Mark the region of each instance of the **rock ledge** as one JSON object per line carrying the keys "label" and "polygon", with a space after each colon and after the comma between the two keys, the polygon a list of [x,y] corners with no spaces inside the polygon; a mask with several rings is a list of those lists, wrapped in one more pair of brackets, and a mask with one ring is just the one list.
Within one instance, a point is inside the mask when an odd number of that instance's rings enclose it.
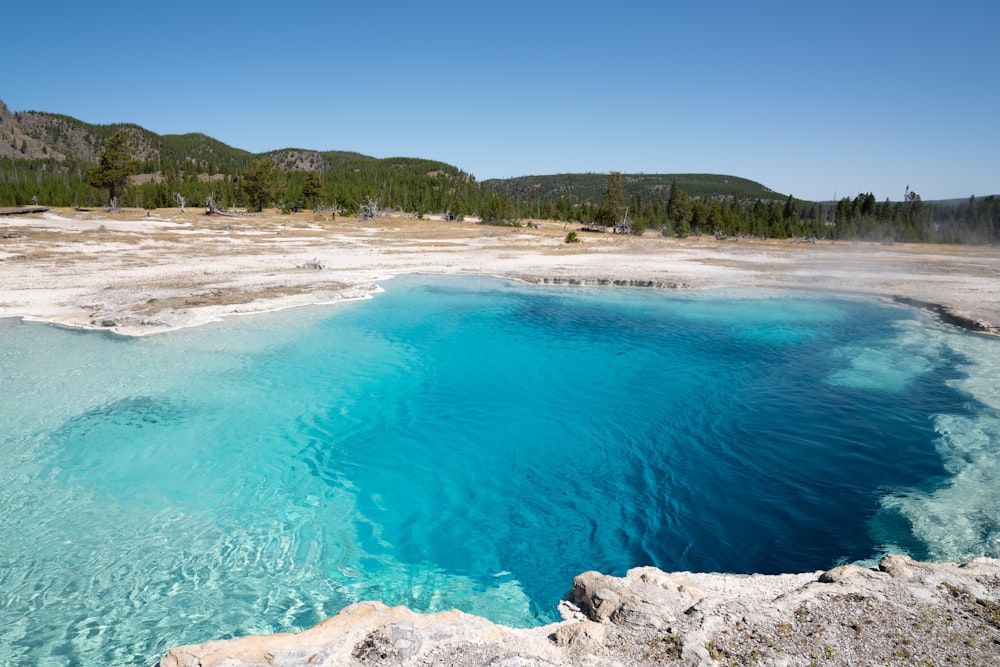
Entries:
{"label": "rock ledge", "polygon": [[495,667],[601,666],[671,664],[691,666],[744,665],[791,667],[814,665],[1000,665],[1000,559],[980,558],[965,564],[919,563],[905,556],[889,555],[874,570],[849,564],[824,572],[777,575],[666,573],[651,567],[635,568],[620,578],[589,571],[576,577],[569,597],[559,605],[564,621],[537,628],[511,629],[459,611],[420,615],[402,607],[391,608],[377,602],[358,602],[305,632],[214,641],[175,648],[160,660],[158,667],[300,667],[320,665],[489,665]]}

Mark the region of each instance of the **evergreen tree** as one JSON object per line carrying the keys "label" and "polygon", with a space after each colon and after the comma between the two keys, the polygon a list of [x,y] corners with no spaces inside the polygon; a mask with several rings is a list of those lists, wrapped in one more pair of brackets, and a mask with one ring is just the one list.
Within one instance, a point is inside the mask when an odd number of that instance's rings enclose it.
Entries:
{"label": "evergreen tree", "polygon": [[314,205],[317,200],[321,199],[323,190],[323,183],[318,171],[312,170],[306,176],[302,189],[302,194],[305,205],[310,206]]}
{"label": "evergreen tree", "polygon": [[866,216],[874,216],[876,212],[877,202],[873,194],[869,192],[861,198],[860,214]]}
{"label": "evergreen tree", "polygon": [[446,212],[449,217],[454,220],[463,220],[466,213],[466,207],[464,201],[459,197],[450,202],[452,203],[447,208]]}
{"label": "evergreen tree", "polygon": [[692,218],[691,225],[695,234],[700,234],[708,225],[709,211],[710,213],[709,205],[702,199],[695,199],[692,203]]}
{"label": "evergreen tree", "polygon": [[782,213],[784,219],[799,218],[799,204],[792,195],[788,195]]}
{"label": "evergreen tree", "polygon": [[706,223],[710,233],[714,233],[722,230],[724,221],[723,219],[722,208],[719,202],[713,199],[709,204],[709,210]]}
{"label": "evergreen tree", "polygon": [[621,172],[611,172],[608,177],[607,187],[598,210],[597,221],[605,225],[612,226],[617,224],[624,219],[626,208],[626,196]]}
{"label": "evergreen tree", "polygon": [[688,194],[677,186],[677,181],[674,179],[667,206],[667,215],[673,226],[676,231],[677,236],[684,237],[688,236],[691,232],[690,225],[693,215],[692,205]]}
{"label": "evergreen tree", "polygon": [[129,130],[121,130],[109,138],[96,166],[90,169],[87,174],[87,183],[94,187],[109,190],[109,201],[112,209],[116,208],[117,195],[127,187],[129,177],[136,171],[137,162],[133,157],[132,151],[129,145]]}
{"label": "evergreen tree", "polygon": [[520,220],[515,208],[514,202],[504,193],[492,195],[483,205],[480,214],[483,223],[487,224],[513,226],[520,226]]}
{"label": "evergreen tree", "polygon": [[276,163],[269,159],[254,159],[242,173],[240,181],[241,188],[249,203],[257,211],[262,211],[264,207],[281,195],[285,186],[284,174]]}

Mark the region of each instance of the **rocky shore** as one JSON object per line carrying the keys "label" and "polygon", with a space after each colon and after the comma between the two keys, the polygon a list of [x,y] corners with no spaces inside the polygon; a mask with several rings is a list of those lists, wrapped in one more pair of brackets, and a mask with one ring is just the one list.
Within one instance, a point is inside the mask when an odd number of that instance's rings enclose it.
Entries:
{"label": "rocky shore", "polygon": [[422,615],[402,607],[390,608],[377,602],[358,602],[312,628],[296,634],[248,637],[177,647],[163,657],[157,667],[284,667],[350,665],[544,667],[559,665],[604,666],[673,664],[689,666],[756,665],[779,667],[885,665],[1000,665],[1000,560],[981,558],[964,564],[922,563],[900,555],[889,555],[873,569],[852,565],[812,573],[773,575],[667,573],[651,567],[635,568],[620,578],[589,571],[576,577],[568,597],[559,605],[563,621],[539,628],[512,629],[457,611]]}

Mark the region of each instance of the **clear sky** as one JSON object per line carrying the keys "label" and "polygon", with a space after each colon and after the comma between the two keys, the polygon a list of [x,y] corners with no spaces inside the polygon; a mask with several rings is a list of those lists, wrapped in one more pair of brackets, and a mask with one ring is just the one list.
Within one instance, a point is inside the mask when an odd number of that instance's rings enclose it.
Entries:
{"label": "clear sky", "polygon": [[5,64],[0,75],[0,97],[12,111],[37,110],[65,114],[93,124],[133,122],[160,134],[201,132],[252,153],[287,147],[355,151],[378,157],[407,156],[443,160],[482,179],[567,172],[722,173],[746,177],[802,199],[828,199],[872,191],[878,199],[901,199],[908,185],[926,200],[1000,193],[1000,0],[820,2],[748,1],[497,2],[253,2],[38,2],[7,5],[3,11]]}

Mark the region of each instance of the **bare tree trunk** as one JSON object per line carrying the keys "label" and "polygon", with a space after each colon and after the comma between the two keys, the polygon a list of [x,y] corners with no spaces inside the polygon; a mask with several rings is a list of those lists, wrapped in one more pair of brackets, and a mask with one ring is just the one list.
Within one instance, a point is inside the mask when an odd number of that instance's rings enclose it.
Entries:
{"label": "bare tree trunk", "polygon": [[359,207],[358,218],[359,221],[372,221],[376,220],[380,217],[381,213],[378,207],[377,201],[371,197],[368,197],[366,203]]}

